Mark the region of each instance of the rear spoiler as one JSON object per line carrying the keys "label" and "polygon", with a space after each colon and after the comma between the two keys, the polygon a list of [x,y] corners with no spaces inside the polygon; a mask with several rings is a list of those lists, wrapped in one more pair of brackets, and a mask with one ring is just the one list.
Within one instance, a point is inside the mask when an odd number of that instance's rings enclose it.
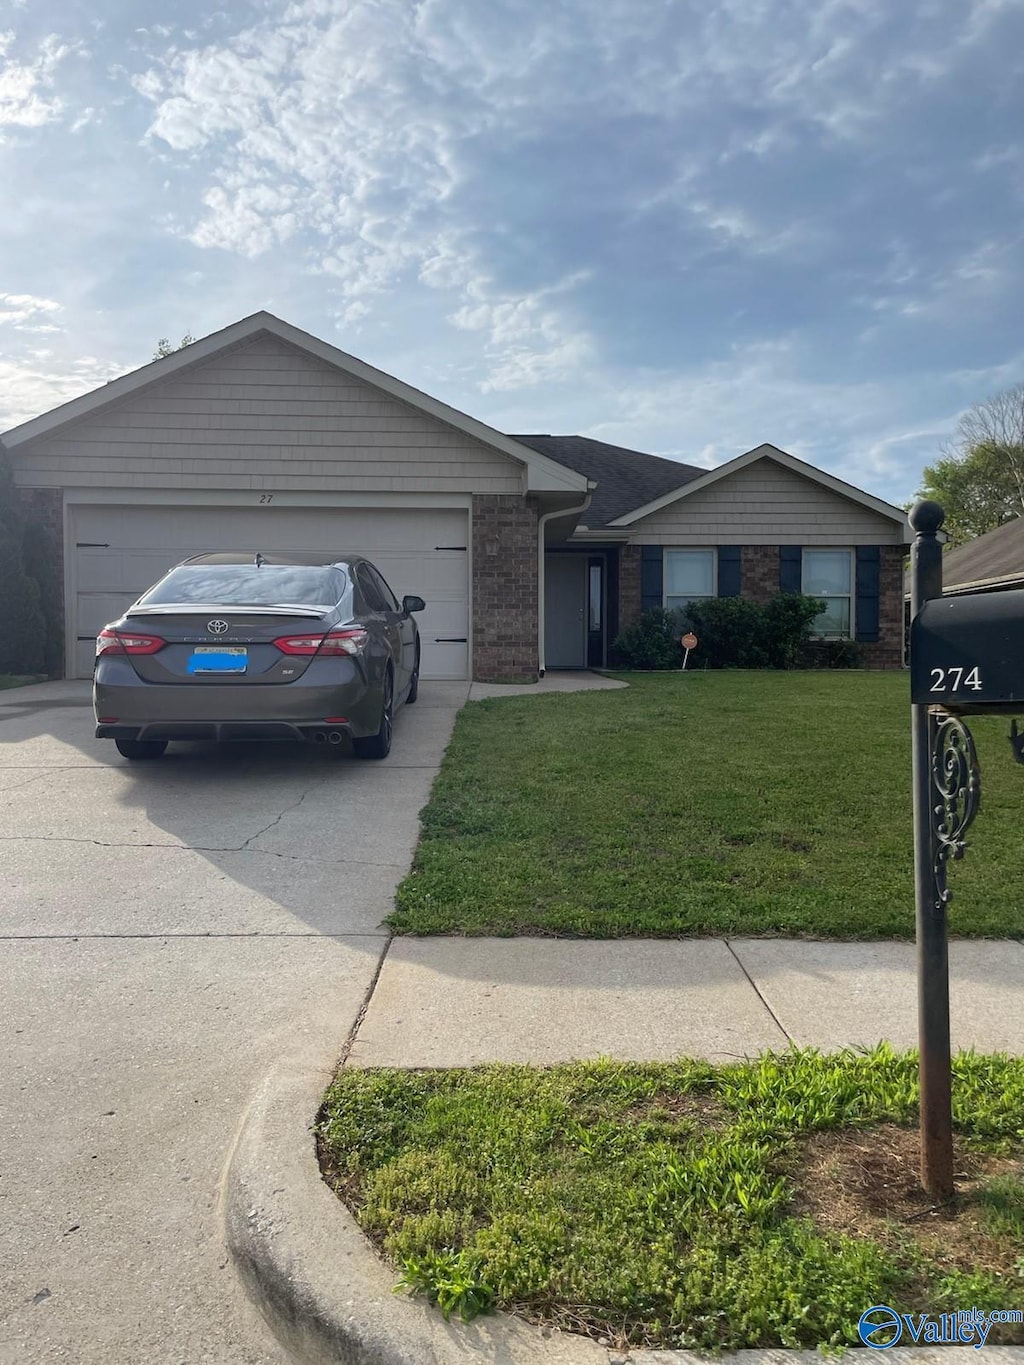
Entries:
{"label": "rear spoiler", "polygon": [[251,604],[236,606],[221,604],[205,604],[188,603],[184,604],[155,604],[147,606],[132,606],[125,614],[132,618],[166,614],[181,615],[209,615],[212,611],[232,616],[247,615],[276,615],[321,618],[333,608],[329,606],[319,607],[304,606],[270,605],[262,606]]}

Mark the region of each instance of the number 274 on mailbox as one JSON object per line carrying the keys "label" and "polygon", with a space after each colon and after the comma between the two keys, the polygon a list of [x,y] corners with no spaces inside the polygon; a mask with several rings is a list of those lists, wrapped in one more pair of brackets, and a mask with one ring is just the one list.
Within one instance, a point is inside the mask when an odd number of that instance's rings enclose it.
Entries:
{"label": "number 274 on mailbox", "polygon": [[1003,592],[938,598],[926,602],[911,625],[910,650],[912,703],[941,706],[953,712],[1024,714],[1024,589]]}

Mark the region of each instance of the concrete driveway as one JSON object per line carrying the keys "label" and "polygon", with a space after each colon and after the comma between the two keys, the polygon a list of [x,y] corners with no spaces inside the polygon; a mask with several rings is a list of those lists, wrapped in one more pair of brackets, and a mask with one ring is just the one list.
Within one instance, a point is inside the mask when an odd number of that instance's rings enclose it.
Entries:
{"label": "concrete driveway", "polygon": [[226,1257],[218,1208],[218,1181],[253,1088],[282,1059],[321,1069],[353,1027],[387,941],[381,923],[415,847],[419,818],[468,684],[423,684],[418,704],[399,713],[392,756],[380,764],[337,759],[320,749],[286,746],[174,746],[160,763],[129,765],[108,742],[94,741],[87,684],[62,683],[0,693],[0,1035],[0,1360],[23,1362],[280,1362],[281,1351],[237,1285]]}

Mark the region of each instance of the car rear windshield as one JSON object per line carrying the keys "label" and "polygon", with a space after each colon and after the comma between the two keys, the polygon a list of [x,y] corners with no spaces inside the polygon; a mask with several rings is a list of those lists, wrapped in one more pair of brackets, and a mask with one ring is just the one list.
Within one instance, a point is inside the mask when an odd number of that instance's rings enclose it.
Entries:
{"label": "car rear windshield", "polygon": [[333,567],[256,564],[204,564],[179,566],[139,599],[139,605],[197,604],[235,606],[279,606],[332,607],[343,597],[346,585],[345,576]]}

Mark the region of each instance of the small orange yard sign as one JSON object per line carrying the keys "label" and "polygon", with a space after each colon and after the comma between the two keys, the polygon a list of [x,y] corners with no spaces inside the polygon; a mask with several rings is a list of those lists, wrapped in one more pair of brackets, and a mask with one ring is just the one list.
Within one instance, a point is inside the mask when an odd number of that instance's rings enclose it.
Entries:
{"label": "small orange yard sign", "polygon": [[695,634],[689,632],[680,637],[680,642],[684,650],[684,654],[682,668],[686,670],[689,653],[693,649],[697,647],[698,640]]}

